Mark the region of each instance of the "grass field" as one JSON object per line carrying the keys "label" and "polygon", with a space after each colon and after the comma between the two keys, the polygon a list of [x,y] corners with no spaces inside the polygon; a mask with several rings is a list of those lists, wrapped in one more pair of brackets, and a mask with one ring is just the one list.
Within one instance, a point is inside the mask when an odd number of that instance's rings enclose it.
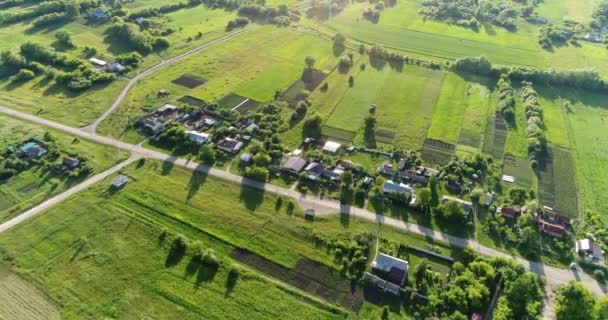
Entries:
{"label": "grass field", "polygon": [[0,319],[25,320],[55,320],[60,319],[59,314],[59,307],[47,298],[43,293],[30,283],[11,272],[7,268],[0,265],[0,299],[3,303],[0,306]]}
{"label": "grass field", "polygon": [[[47,172],[40,170],[35,166],[7,180],[0,183],[0,222],[5,220],[46,199],[67,189],[77,181],[55,178]],[[114,148],[99,145],[83,140],[79,140],[62,133],[50,131],[62,152],[68,152],[77,154],[86,158],[88,163],[95,172],[100,172],[110,167],[114,164],[127,157],[127,153]],[[32,124],[4,116],[0,116],[0,150],[5,150],[9,145],[18,144],[29,138],[36,137],[42,140],[45,130]]]}
{"label": "grass field", "polygon": [[544,1],[540,3],[535,11],[541,16],[545,17],[550,21],[556,23],[562,22],[564,18],[572,18],[582,23],[586,23],[590,22],[594,8],[597,3],[597,0],[560,0],[558,1]]}
{"label": "grass field", "polygon": [[[478,31],[434,21],[424,20],[418,13],[422,0],[403,0],[394,7],[384,10],[378,23],[374,24],[360,18],[363,10],[370,6],[364,2],[350,5],[341,13],[327,21],[327,25],[333,29],[348,35],[357,40],[373,44],[379,44],[396,49],[443,59],[453,59],[464,56],[486,55],[491,61],[502,64],[524,65],[548,68],[552,66],[567,69],[586,67],[594,67],[604,73],[608,72],[608,59],[603,48],[595,44],[585,43],[579,48],[570,46],[557,48],[552,52],[542,50],[537,43],[537,26],[522,22],[517,23],[518,28],[515,33],[485,23]],[[589,1],[560,0],[556,1],[548,1],[542,12],[552,12],[550,19],[565,17],[559,12],[564,10],[575,14],[577,18],[586,17],[585,22],[590,16]]]}
{"label": "grass field", "polygon": [[[300,77],[304,68],[304,58],[309,55],[316,58],[315,67],[323,69],[331,67],[337,59],[333,54],[330,42],[296,30],[269,26],[260,26],[255,29],[186,59],[172,67],[161,70],[137,84],[129,94],[124,104],[99,127],[101,133],[119,136],[129,124],[130,119],[135,119],[143,114],[142,107],[158,108],[166,101],[157,99],[157,92],[163,88],[171,93],[167,100],[172,101],[184,95],[190,95],[208,101],[218,100],[228,94],[233,93],[263,102],[273,99],[275,91],[287,88],[292,82]],[[204,85],[191,89],[169,82],[185,74],[190,74],[208,81]]]}
{"label": "grass field", "polygon": [[359,72],[355,79],[354,87],[346,90],[341,97],[335,96],[331,97],[339,100],[331,114],[328,118],[326,124],[333,127],[354,132],[359,131],[363,126],[363,120],[368,115],[370,104],[376,104],[377,129],[395,133],[394,144],[411,148],[419,148],[424,140],[430,123],[438,93],[441,87],[444,73],[406,65],[400,72],[387,65],[382,65],[377,68],[371,67],[369,63],[365,70]]}
{"label": "grass field", "polygon": [[[299,208],[290,213],[285,202],[277,208],[275,196],[245,188],[156,162],[131,165],[122,172],[132,179],[124,190],[114,193],[108,192],[109,179],[66,201],[48,212],[0,236],[0,253],[5,261],[12,261],[13,269],[32,281],[54,300],[63,306],[61,313],[63,318],[102,317],[124,318],[165,317],[220,319],[239,319],[243,317],[261,319],[280,314],[282,319],[337,319],[334,309],[311,298],[288,292],[281,286],[266,280],[255,273],[241,270],[235,285],[227,285],[230,263],[228,257],[235,247],[242,247],[290,269],[302,256],[333,266],[333,259],[326,250],[316,248],[309,237],[312,231],[327,234],[372,232],[392,241],[423,247],[429,243],[427,239],[355,219],[321,218],[309,223],[303,219]],[[169,247],[172,235],[182,233],[192,241],[200,241],[204,247],[213,249],[224,262],[218,270],[203,270],[193,274],[189,261],[189,249],[181,260],[171,258]],[[380,310],[377,306],[366,303],[359,317],[365,320]],[[440,243],[433,243],[443,254],[451,254],[452,249]],[[160,237],[162,230],[168,230],[169,236],[164,240]]]}

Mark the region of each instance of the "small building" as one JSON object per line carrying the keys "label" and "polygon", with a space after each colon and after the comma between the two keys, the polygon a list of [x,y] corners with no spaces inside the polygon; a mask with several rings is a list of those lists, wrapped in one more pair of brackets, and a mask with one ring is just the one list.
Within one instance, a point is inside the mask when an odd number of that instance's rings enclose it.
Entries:
{"label": "small building", "polygon": [[364,189],[368,189],[372,186],[375,181],[374,177],[369,176],[365,176],[363,180],[362,178],[361,185]]}
{"label": "small building", "polygon": [[241,141],[231,138],[225,138],[221,140],[216,144],[217,148],[226,152],[233,154],[238,153],[243,146],[243,144]]}
{"label": "small building", "polygon": [[117,62],[115,62],[107,65],[108,72],[109,71],[115,73],[121,73],[125,71],[126,69],[127,68],[123,65]]}
{"label": "small building", "polygon": [[105,61],[100,59],[94,58],[90,58],[89,61],[94,65],[101,67],[106,67],[108,63]]}
{"label": "small building", "polygon": [[327,178],[331,181],[336,181],[340,179],[344,173],[344,170],[339,168],[335,168],[333,169],[325,169],[323,173],[323,176]]}
{"label": "small building", "polygon": [[353,162],[349,160],[340,160],[338,165],[344,169],[349,169],[355,172],[359,172],[363,171],[363,166],[360,164]]}
{"label": "small building", "polygon": [[119,189],[125,186],[129,181],[129,180],[126,176],[122,175],[118,175],[120,176],[115,177],[112,182],[112,188],[117,189]]}
{"label": "small building", "polygon": [[216,125],[218,121],[214,118],[206,115],[199,120],[196,126],[198,129],[205,128],[211,128]]}
{"label": "small building", "polygon": [[415,185],[420,185],[422,186],[427,184],[429,179],[429,178],[425,177],[427,176],[415,174],[407,172],[401,172],[400,171],[399,176],[402,180],[413,183]]}
{"label": "small building", "polygon": [[594,32],[590,32],[592,33],[588,33],[584,34],[582,38],[587,41],[592,42],[600,42],[602,41],[602,37],[600,33]]}
{"label": "small building", "polygon": [[341,147],[341,144],[331,141],[326,141],[323,147],[323,151],[325,151],[331,153],[337,153]]}
{"label": "small building", "polygon": [[376,258],[372,265],[372,269],[374,269],[388,274],[388,281],[403,287],[407,278],[408,268],[408,262],[399,258],[382,253],[379,253]]}
{"label": "small building", "polygon": [[447,196],[443,196],[442,199],[442,203],[446,203],[449,201],[455,201],[459,203],[463,208],[466,213],[469,214],[472,212],[473,208],[472,203],[468,201],[463,200],[459,198]]}
{"label": "small building", "polygon": [[210,134],[202,132],[193,131],[189,131],[187,132],[188,134],[189,140],[199,145],[205,144],[209,142],[210,140]]}
{"label": "small building", "polygon": [[258,129],[260,127],[254,122],[250,124],[244,129],[247,132],[251,133]]}
{"label": "small building", "polygon": [[488,192],[484,195],[484,199],[483,202],[486,206],[490,206],[493,202],[494,194],[490,192]]}
{"label": "small building", "polygon": [[170,115],[174,113],[179,109],[177,106],[169,104],[166,104],[160,108],[156,111],[156,114],[164,116],[166,116]]}
{"label": "small building", "polygon": [[462,192],[462,184],[458,182],[454,181],[446,181],[445,184],[446,189],[454,193],[458,194]]}
{"label": "small building", "polygon": [[65,172],[66,171],[72,170],[76,168],[80,165],[80,160],[70,157],[64,157],[62,161],[62,168]]}
{"label": "small building", "polygon": [[25,160],[30,160],[41,157],[42,156],[47,153],[47,150],[40,146],[38,143],[34,142],[29,142],[27,143],[26,143],[20,147],[20,155],[21,157],[27,159]]}
{"label": "small building", "polygon": [[149,21],[146,18],[142,17],[138,17],[134,20],[138,25],[142,25],[144,22]]}
{"label": "small building", "polygon": [[565,227],[561,225],[551,223],[546,221],[540,218],[539,223],[539,230],[544,233],[554,237],[561,238],[565,235],[567,231]]}
{"label": "small building", "polygon": [[394,175],[395,171],[394,171],[392,162],[388,161],[385,161],[381,167],[379,169],[380,174],[381,174],[384,176],[392,177]]}
{"label": "small building", "polygon": [[575,245],[577,253],[591,260],[602,261],[604,260],[604,252],[599,246],[595,244],[593,240],[589,238],[577,240]]}
{"label": "small building", "polygon": [[282,170],[289,173],[296,174],[296,175],[300,173],[305,167],[307,163],[307,161],[303,158],[299,156],[291,156],[283,165],[281,169]]}
{"label": "small building", "polygon": [[308,164],[304,170],[308,175],[308,179],[315,181],[320,178],[323,174],[325,170],[325,166],[322,163],[318,162],[312,162]]}
{"label": "small building", "polygon": [[506,175],[502,175],[502,176],[501,180],[506,182],[513,183],[515,182],[515,178],[514,176]]}
{"label": "small building", "polygon": [[166,129],[162,121],[152,118],[149,117],[144,119],[141,123],[143,128],[149,132],[149,133],[154,135],[158,134],[162,132]]}
{"label": "small building", "polygon": [[521,209],[518,207],[507,207],[504,206],[496,208],[496,212],[500,214],[504,217],[510,219],[514,219],[518,218],[521,214]]}
{"label": "small building", "polygon": [[98,19],[102,19],[107,18],[107,15],[105,11],[101,9],[98,9],[92,12],[88,14],[90,18]]}
{"label": "small building", "polygon": [[247,153],[243,153],[240,157],[241,164],[242,163],[247,165],[253,162],[253,156],[251,154]]}

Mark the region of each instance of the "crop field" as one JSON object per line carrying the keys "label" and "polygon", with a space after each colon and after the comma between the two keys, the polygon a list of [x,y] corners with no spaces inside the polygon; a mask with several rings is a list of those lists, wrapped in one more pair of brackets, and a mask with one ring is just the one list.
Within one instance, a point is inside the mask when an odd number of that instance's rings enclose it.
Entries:
{"label": "crop field", "polygon": [[[478,31],[453,25],[423,19],[418,13],[422,0],[399,0],[396,6],[384,10],[378,23],[372,23],[360,18],[364,9],[370,6],[366,3],[358,3],[349,5],[339,14],[325,22],[331,29],[346,34],[359,41],[374,44],[380,44],[386,47],[442,59],[453,59],[464,56],[476,56],[482,54],[486,56],[492,61],[500,64],[525,65],[546,68],[553,66],[566,69],[593,67],[604,72],[608,71],[608,59],[600,45],[582,42],[581,47],[566,46],[558,48],[551,52],[542,50],[537,43],[538,27],[528,23],[518,22],[516,32],[510,32],[502,28],[484,24]],[[587,1],[564,0],[547,2],[548,3],[561,3],[557,5],[550,4],[551,7],[567,6],[571,12],[579,11],[581,16],[591,17],[587,13],[590,9],[576,10],[574,6],[581,7],[590,6]],[[556,12],[551,18],[558,16],[561,18],[554,8],[548,8],[543,10]],[[563,6],[563,2],[571,2]]]}
{"label": "crop field", "polygon": [[503,155],[505,151],[505,147],[508,139],[508,133],[506,129],[506,124],[500,113],[496,113],[487,118],[487,122],[482,151],[490,155],[497,160],[502,159]]}
{"label": "crop field", "polygon": [[574,164],[571,153],[569,150],[557,147],[553,147],[551,151],[553,159],[553,170],[555,186],[554,189],[555,196],[554,209],[559,212],[563,212],[571,216],[578,216],[579,211],[578,204],[578,191]]}
{"label": "crop field", "polygon": [[[368,115],[370,104],[376,104],[377,129],[382,131],[393,132],[395,135],[393,144],[414,148],[420,148],[426,136],[431,120],[437,97],[441,88],[444,76],[443,72],[426,70],[418,67],[406,66],[400,72],[385,65],[377,69],[369,66],[355,77],[354,87],[347,89],[341,97],[333,97],[339,101],[326,122],[328,126],[352,132],[356,132],[363,127],[363,120]],[[331,88],[333,83],[329,83]]]}
{"label": "crop field", "polygon": [[[98,128],[102,133],[117,136],[129,126],[129,119],[136,119],[143,114],[143,107],[155,109],[161,106],[167,101],[173,101],[174,97],[189,95],[208,101],[215,101],[231,93],[250,98],[257,101],[264,102],[272,99],[276,90],[283,90],[301,76],[305,67],[304,60],[305,56],[313,56],[316,60],[315,66],[322,69],[334,66],[337,58],[333,54],[330,42],[302,32],[291,29],[260,26],[255,29],[186,59],[173,67],[164,69],[138,83],[129,94],[124,104]],[[167,79],[175,79],[185,74],[208,80],[204,85],[191,89],[171,83]],[[157,92],[164,89],[170,91],[170,96],[166,98],[157,98]]]}
{"label": "crop field", "polygon": [[[50,197],[62,192],[79,181],[55,177],[48,172],[35,166],[0,183],[0,222],[8,219],[30,207],[45,200]],[[100,172],[110,167],[114,164],[126,158],[127,154],[114,148],[99,145],[83,140],[79,140],[62,133],[50,131],[61,151],[77,154],[87,159],[86,162],[92,167],[95,172]],[[25,140],[34,137],[42,139],[45,130],[37,126],[4,116],[0,116],[0,150],[4,151],[10,145],[19,144]]]}
{"label": "crop field", "polygon": [[528,189],[533,187],[534,179],[534,172],[531,167],[530,162],[527,158],[517,157],[508,154],[504,156],[503,165],[503,174],[508,175],[515,177],[515,184]]}
{"label": "crop field", "polygon": [[0,305],[0,319],[23,320],[55,320],[60,319],[59,314],[59,307],[49,300],[43,293],[30,283],[8,270],[7,268],[0,265],[0,299],[2,302]]}
{"label": "crop field", "polygon": [[[0,236],[0,254],[5,261],[12,261],[16,270],[32,281],[53,299],[63,306],[61,313],[65,318],[80,318],[88,314],[119,318],[147,316],[184,318],[235,319],[245,317],[262,320],[269,314],[280,314],[283,319],[335,319],[342,318],[335,308],[297,293],[289,292],[282,286],[264,279],[256,273],[239,268],[237,280],[230,280],[231,260],[227,257],[237,248],[244,248],[280,266],[306,272],[298,263],[303,258],[314,260],[333,267],[333,259],[326,250],[316,248],[308,236],[312,229],[324,233],[348,232],[352,233],[373,232],[393,241],[424,247],[428,241],[422,237],[409,235],[399,231],[354,219],[346,222],[337,218],[320,218],[311,223],[304,220],[299,208],[291,212],[285,205],[277,206],[275,196],[235,185],[158,162],[133,164],[122,172],[132,180],[123,190],[113,193],[108,191],[109,179],[66,201],[48,212]],[[171,254],[170,243],[176,234],[183,234],[193,242],[198,241],[206,248],[212,248],[223,263],[216,270],[192,266],[190,246],[182,257]],[[437,242],[436,247],[446,255],[453,249]],[[377,312],[377,307],[365,303],[367,312]]]}

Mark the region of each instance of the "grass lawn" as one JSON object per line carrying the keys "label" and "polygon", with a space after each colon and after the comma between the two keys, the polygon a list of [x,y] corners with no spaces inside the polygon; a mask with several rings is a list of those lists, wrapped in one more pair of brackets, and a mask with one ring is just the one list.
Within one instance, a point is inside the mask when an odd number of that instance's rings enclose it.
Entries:
{"label": "grass lawn", "polygon": [[[308,222],[304,220],[300,208],[289,213],[285,202],[277,208],[276,196],[249,189],[157,162],[148,161],[127,167],[122,174],[129,176],[131,181],[123,190],[113,193],[108,191],[109,179],[68,200],[46,213],[0,236],[0,254],[12,269],[41,288],[50,298],[63,306],[61,313],[64,318],[100,317],[133,318],[144,316],[218,319],[265,318],[269,315],[281,315],[282,319],[342,319],[331,307],[296,293],[289,293],[281,286],[266,280],[252,271],[240,271],[235,285],[228,280],[231,262],[227,256],[236,247],[243,247],[286,267],[293,267],[298,259],[305,257],[333,266],[333,259],[327,251],[315,247],[310,237],[312,231],[326,234],[372,232],[387,239],[421,247],[433,245],[448,255],[458,251],[440,243],[432,243],[427,239],[359,220],[344,219],[336,216]],[[217,270],[191,268],[189,247],[184,256],[169,255],[171,239],[180,232],[193,241],[200,241],[205,248],[212,248],[223,263]],[[367,304],[360,319],[379,312],[379,306]],[[160,238],[163,229],[168,231],[168,239]]]}
{"label": "grass lawn", "polygon": [[360,72],[355,78],[354,87],[346,90],[326,122],[327,125],[341,129],[356,132],[363,126],[363,120],[368,115],[370,104],[376,104],[377,129],[395,133],[393,144],[412,148],[419,148],[424,140],[429,126],[436,101],[444,76],[443,72],[430,70],[413,66],[406,66],[401,70],[396,70],[386,64],[370,61],[365,70]]}
{"label": "grass lawn", "polygon": [[[262,102],[271,100],[276,90],[287,88],[291,83],[300,77],[304,68],[304,58],[309,55],[316,58],[316,68],[325,68],[334,64],[337,58],[333,54],[330,42],[296,30],[271,26],[260,26],[256,29],[190,57],[171,67],[159,71],[135,85],[123,105],[102,124],[99,129],[102,133],[114,136],[120,136],[131,120],[139,118],[143,113],[142,107],[158,108],[166,101],[174,101],[185,95],[191,95],[207,101],[219,100],[230,92]],[[205,84],[193,89],[178,85],[170,82],[186,73],[207,80]],[[165,99],[157,99],[157,92],[162,89],[169,90],[170,96]]]}
{"label": "grass lawn", "polygon": [[571,18],[577,21],[585,24],[591,21],[593,10],[597,4],[597,0],[557,0],[555,1],[544,1],[540,3],[535,11],[541,16],[542,16],[554,23],[558,23],[562,22],[564,18]]}
{"label": "grass lawn", "polygon": [[[0,183],[0,222],[10,218],[30,207],[62,192],[80,180],[72,180],[54,176],[36,166]],[[75,139],[71,136],[59,132],[49,131],[56,138],[58,146],[62,153],[67,152],[77,154],[86,158],[86,162],[92,167],[95,172],[101,172],[127,157],[127,153],[114,148],[96,144],[88,141]],[[9,145],[18,145],[26,139],[34,137],[42,139],[45,129],[32,124],[1,115],[0,120],[0,150],[4,151]]]}

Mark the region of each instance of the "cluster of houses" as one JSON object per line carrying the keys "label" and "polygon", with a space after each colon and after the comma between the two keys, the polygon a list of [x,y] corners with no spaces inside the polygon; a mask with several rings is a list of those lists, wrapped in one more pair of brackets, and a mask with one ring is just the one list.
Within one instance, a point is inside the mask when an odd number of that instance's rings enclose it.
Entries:
{"label": "cluster of houses", "polygon": [[[25,142],[18,147],[12,146],[7,147],[4,154],[6,158],[14,157],[29,162],[41,158],[48,153],[48,151],[45,146],[43,142],[36,140],[31,139]],[[64,156],[60,165],[61,171],[66,172],[72,171],[80,166],[81,162],[79,159],[72,157]]]}
{"label": "cluster of houses", "polygon": [[89,59],[89,62],[95,66],[95,70],[99,72],[104,72],[106,71],[119,74],[125,72],[127,68],[123,65],[117,62],[112,62],[110,63],[104,60],[97,58],[94,57]]}
{"label": "cluster of houses", "polygon": [[[165,131],[170,123],[179,123],[186,128],[189,140],[198,145],[204,145],[211,142],[212,136],[209,131],[219,125],[225,120],[223,116],[216,112],[203,108],[199,108],[189,112],[186,112],[179,107],[171,104],[166,104],[154,112],[140,118],[136,125],[143,133],[149,136],[156,136]],[[227,137],[217,141],[215,145],[218,149],[231,154],[237,154],[244,146],[244,142],[251,140],[253,131],[257,129],[258,127],[253,119],[248,119],[234,124],[246,133],[233,137]]]}
{"label": "cluster of houses", "polygon": [[437,175],[439,171],[434,169],[421,166],[416,166],[412,165],[406,160],[402,158],[398,162],[396,168],[391,161],[386,161],[378,168],[378,172],[387,179],[383,186],[383,192],[387,195],[399,195],[407,199],[410,205],[414,205],[416,200],[414,189],[414,187],[422,187],[427,185],[430,177]]}
{"label": "cluster of houses", "polygon": [[[341,160],[335,165],[328,164],[324,163],[320,160],[315,159],[307,160],[302,155],[302,150],[298,149],[293,152],[286,158],[281,167],[281,171],[290,174],[299,175],[304,171],[306,178],[312,181],[317,181],[324,178],[330,181],[339,181],[346,170],[350,170],[354,173],[362,173],[362,166],[348,160]],[[325,152],[332,154],[338,153],[342,147],[342,145],[333,141],[325,141],[320,148]]]}

